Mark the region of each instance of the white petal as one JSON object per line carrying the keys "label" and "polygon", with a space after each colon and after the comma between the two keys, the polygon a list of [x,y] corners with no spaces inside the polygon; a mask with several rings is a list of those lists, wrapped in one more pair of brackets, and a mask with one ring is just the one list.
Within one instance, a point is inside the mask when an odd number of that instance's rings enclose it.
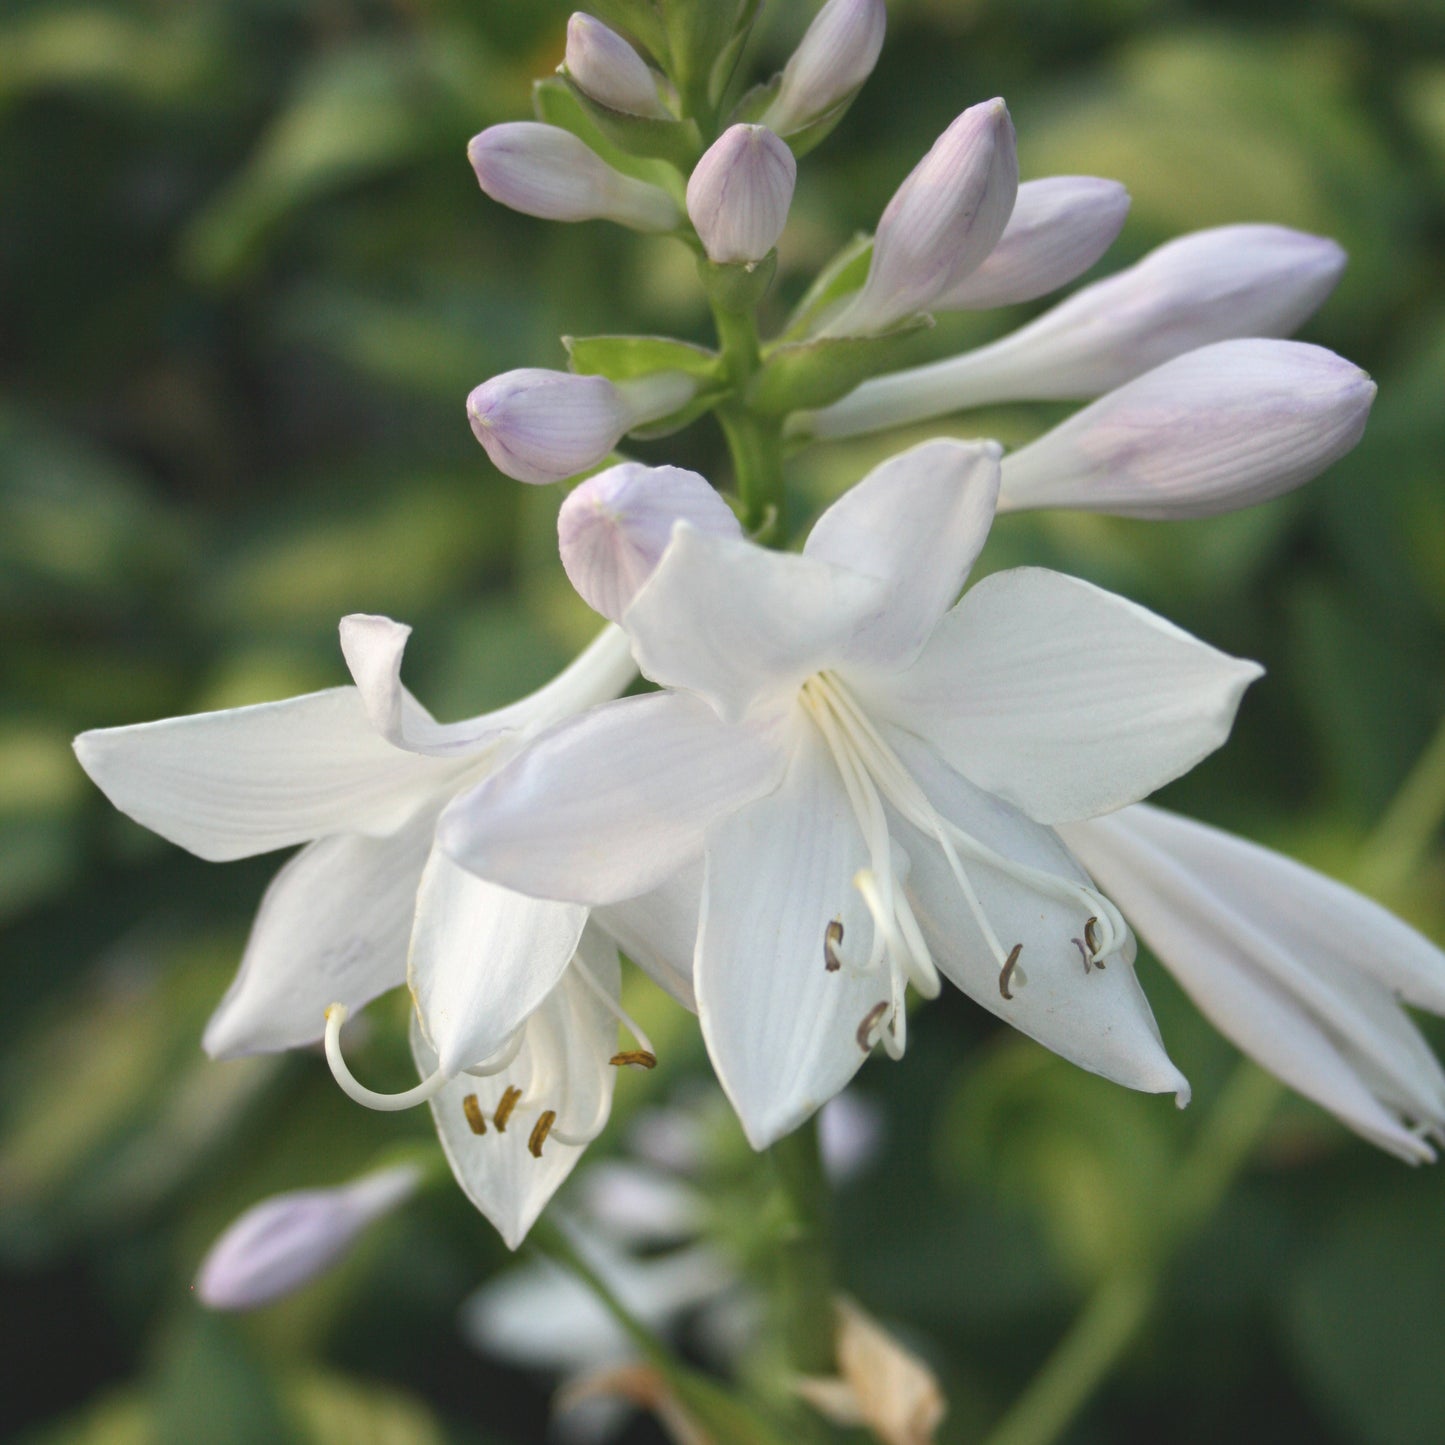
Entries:
{"label": "white petal", "polygon": [[427,861],[417,895],[415,925],[411,938],[408,975],[422,1027],[445,1073],[457,1073],[499,1052],[513,1033],[551,991],[570,962],[586,920],[586,910],[578,905],[537,900],[488,883],[459,867],[437,848]]}
{"label": "white petal", "polygon": [[[1137,828],[1136,809],[1124,815],[1068,827],[1068,838],[1157,955],[1211,1021],[1245,1053],[1380,1146],[1414,1162],[1433,1157],[1432,1151],[1381,1103],[1356,1048],[1314,1010],[1336,982],[1324,971],[1300,993],[1301,973],[1321,961],[1319,955],[1282,975],[1278,953],[1267,934],[1232,909],[1233,897],[1177,861]],[[1368,1021],[1352,1027],[1356,1040]],[[1333,1015],[1336,1025],[1344,1018],[1336,1008]]]}
{"label": "white petal", "polygon": [[966,443],[935,438],[882,462],[822,514],[806,541],[804,555],[874,577],[890,585],[888,605],[855,634],[849,648],[850,660],[900,668],[913,660],[947,608],[954,603],[987,536],[997,499],[999,447],[993,442]]}
{"label": "white petal", "polygon": [[592,910],[592,921],[612,937],[631,960],[687,1010],[697,1012],[692,975],[704,870],[700,857],[682,867],[658,887],[636,897]]}
{"label": "white petal", "polygon": [[890,588],[879,580],[809,557],[766,550],[750,542],[703,534],[682,522],[650,581],[639,593],[624,618],[641,671],[658,683],[698,694],[726,721],[736,722],[752,711],[776,711],[791,701],[805,678],[848,657],[856,633],[875,624],[891,602]]}
{"label": "white petal", "polygon": [[298,1047],[319,1041],[325,1026],[325,1009],[338,1001],[354,1013],[374,997],[405,982],[407,949],[422,869],[433,839],[437,808],[425,808],[395,834],[378,840],[350,834],[320,840],[305,848],[278,873],[261,902],[237,977],[206,1027],[202,1045],[213,1059]]}
{"label": "white petal", "polygon": [[1090,176],[1056,176],[1019,184],[1013,212],[997,245],[980,266],[954,286],[935,304],[938,310],[986,309],[1030,301],[1068,283],[1094,264],[1112,244],[1122,227],[1131,202],[1126,188],[1118,182]]}
{"label": "white petal", "polygon": [[803,733],[781,787],[715,827],[709,835],[695,978],[702,1029],[716,1071],[753,1147],[761,1150],[799,1125],[847,1083],[868,1055],[857,1039],[860,1023],[889,992],[883,976],[827,969],[823,945],[830,922],[842,920],[845,939],[870,937],[870,917],[851,879],[870,859],[832,758],[809,728]]}
{"label": "white petal", "polygon": [[660,693],[606,704],[545,734],[485,783],[454,801],[443,815],[437,834],[445,851],[479,876],[539,896],[601,905],[629,898],[654,888],[700,853],[704,830],[716,819],[772,787],[783,768],[783,755],[760,731],[722,724],[705,704],[680,694]]}
{"label": "white petal", "polygon": [[762,119],[779,134],[790,134],[805,127],[851,96],[871,74],[882,46],[886,22],[885,0],[829,0],[816,15],[784,70],[779,91]]}
{"label": "white petal", "polygon": [[1115,390],[1004,460],[1000,509],[1062,506],[1149,519],[1204,516],[1264,502],[1310,480],[1355,446],[1362,434],[1377,388],[1360,368],[1322,348],[1290,341],[1237,339],[1192,351]]}
{"label": "white petal", "polygon": [[669,118],[669,113],[660,101],[655,75],[628,42],[597,19],[584,13],[574,13],[569,20],[565,56],[566,71],[580,90],[604,106],[630,114],[662,119]]}
{"label": "white petal", "polygon": [[1228,657],[1146,610],[1084,582],[1036,567],[991,575],[972,589],[943,621],[915,665],[895,678],[860,679],[871,709],[933,743],[947,762],[978,786],[1016,805],[1038,822],[1056,822],[1094,816],[1139,799],[1191,768],[1226,740],[1245,687],[1263,672],[1256,664]]}
{"label": "white petal", "polygon": [[[529,1138],[543,1110],[557,1111],[556,1127],[581,1136],[598,1130],[609,1112],[616,1070],[608,1062],[617,1047],[617,1019],[574,971],[569,972],[528,1020],[521,1049],[507,1069],[486,1078],[462,1074],[448,1082],[429,1102],[444,1151],[462,1190],[498,1230],[508,1247],[516,1250],[548,1201],[575,1166],[584,1148],[546,1138],[538,1158],[529,1150]],[[587,938],[586,962],[604,989],[616,998],[620,979],[615,951],[601,947]],[[423,1077],[436,1070],[437,1058],[414,1021],[411,1048]],[[509,1086],[522,1092],[504,1131],[495,1126],[496,1109]],[[484,1135],[472,1131],[465,1100],[474,1095],[488,1127]]]}
{"label": "white petal", "polygon": [[348,686],[272,703],[82,733],[73,744],[82,766],[117,808],[152,830],[203,858],[225,862],[341,832],[384,834],[395,831],[431,797],[459,775],[457,762],[413,755],[392,746],[373,730],[357,690]]}
{"label": "white petal", "polygon": [[702,156],[690,176],[686,193],[687,210],[710,261],[721,264],[755,263],[764,259],[775,245],[786,223],[796,180],[796,162],[790,148],[764,125],[737,124],[730,126]]}
{"label": "white petal", "polygon": [[[1126,1086],[1150,1092],[1171,1092],[1188,1099],[1188,1085],[1166,1054],[1147,1001],[1133,971],[1131,947],[1108,959],[1105,969],[1085,969],[1080,945],[1087,917],[1082,908],[1026,884],[1004,870],[979,862],[964,861],[967,876],[993,929],[1006,949],[1023,944],[1007,1000],[999,986],[1000,970],[938,844],[898,818],[891,830],[910,860],[906,889],[941,972],[985,1009],[1073,1063]],[[976,788],[941,761],[928,746],[892,728],[886,738],[933,805],[944,817],[1006,859],[1062,878],[1087,884],[1090,880],[1054,834],[996,798]]]}

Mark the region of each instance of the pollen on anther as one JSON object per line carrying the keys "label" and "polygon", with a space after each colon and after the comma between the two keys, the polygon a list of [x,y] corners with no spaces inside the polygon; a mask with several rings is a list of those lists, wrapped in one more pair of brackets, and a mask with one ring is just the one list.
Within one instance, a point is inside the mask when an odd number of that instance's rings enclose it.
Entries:
{"label": "pollen on anther", "polygon": [[1005,1000],[1010,1000],[1014,997],[1009,988],[1009,983],[1014,973],[1023,947],[1021,943],[1015,945],[1009,954],[1001,970],[999,977],[999,987],[1001,995]]}
{"label": "pollen on anther", "polygon": [[542,1112],[532,1130],[528,1143],[528,1148],[533,1157],[542,1158],[542,1147],[556,1119],[556,1111],[548,1109]]}
{"label": "pollen on anther", "polygon": [[825,969],[830,972],[837,972],[841,967],[841,961],[836,950],[843,941],[844,935],[844,927],[840,919],[836,918],[829,922],[825,931],[824,950]]}
{"label": "pollen on anther", "polygon": [[468,1124],[472,1132],[477,1135],[483,1135],[488,1132],[485,1117],[476,1094],[467,1094],[462,1101],[462,1109]]}
{"label": "pollen on anther", "polygon": [[1084,927],[1084,937],[1090,956],[1096,958],[1100,950],[1097,928],[1098,918],[1091,916],[1086,921]]}
{"label": "pollen on anther", "polygon": [[658,1061],[656,1055],[650,1051],[638,1049],[618,1052],[610,1058],[609,1064],[618,1067],[628,1066],[648,1070],[655,1069]]}
{"label": "pollen on anther", "polygon": [[508,1086],[501,1097],[493,1116],[493,1123],[499,1132],[505,1132],[508,1120],[522,1096],[522,1091],[514,1086]]}
{"label": "pollen on anther", "polygon": [[856,1038],[858,1045],[865,1054],[870,1053],[873,1045],[872,1034],[873,1030],[889,1006],[887,1000],[878,1002],[864,1017],[857,1028]]}

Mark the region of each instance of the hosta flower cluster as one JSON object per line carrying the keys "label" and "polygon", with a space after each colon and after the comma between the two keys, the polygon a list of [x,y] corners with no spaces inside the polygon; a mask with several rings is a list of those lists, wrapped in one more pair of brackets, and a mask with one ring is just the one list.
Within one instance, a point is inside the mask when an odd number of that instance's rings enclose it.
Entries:
{"label": "hosta flower cluster", "polygon": [[[773,337],[759,334],[803,157],[837,125],[880,54],[884,0],[828,0],[779,75],[749,88],[744,66],[758,3],[614,0],[570,21],[563,67],[536,87],[536,115],[475,136],[467,155],[488,198],[549,222],[605,221],[669,236],[691,251],[717,327],[715,346],[642,335],[571,338],[568,371],[523,365],[478,385],[466,413],[493,466],[524,484],[582,478],[559,508],[559,565],[606,624],[591,648],[542,692],[470,722],[438,724],[399,681],[406,627],[378,616],[343,618],[340,639],[353,684],[283,702],[82,735],[80,761],[120,809],[200,856],[221,860],[303,844],[264,897],[240,971],[204,1039],[216,1057],[323,1042],[336,1079],[359,1102],[386,1109],[428,1102],[456,1179],[514,1248],[607,1119],[619,1070],[668,1067],[620,1004],[627,960],[695,1014],[713,1067],[753,1146],[763,1149],[813,1116],[875,1051],[904,1056],[911,1003],[952,984],[999,1018],[1075,1063],[1127,1086],[1189,1099],[1134,972],[1136,930],[1215,1024],[1250,1054],[1384,1148],[1423,1160],[1445,1127],[1445,1077],[1398,1001],[1445,1011],[1445,959],[1423,938],[1355,893],[1258,847],[1141,803],[1223,744],[1258,668],[1091,584],[1031,566],[967,582],[997,513],[1050,506],[1177,520],[1264,502],[1308,481],[1360,440],[1375,388],[1350,361],[1287,338],[1328,296],[1345,262],[1334,242],[1262,223],[1186,235],[1060,301],[997,342],[939,361],[920,351],[936,314],[1033,302],[1093,268],[1124,225],[1129,196],[1117,181],[1076,175],[1020,179],[1013,126],[1003,99],[969,104],[898,186],[875,225],[817,275]],[[1066,421],[1006,455],[993,441],[924,440],[878,465],[796,538],[782,483],[788,456],[813,441],[888,430],[1005,399],[1084,402]],[[346,1015],[403,982],[414,996],[415,1088],[382,1096],[356,1079],[342,1052]],[[715,422],[727,440],[730,478],[626,460],[624,438]]]}

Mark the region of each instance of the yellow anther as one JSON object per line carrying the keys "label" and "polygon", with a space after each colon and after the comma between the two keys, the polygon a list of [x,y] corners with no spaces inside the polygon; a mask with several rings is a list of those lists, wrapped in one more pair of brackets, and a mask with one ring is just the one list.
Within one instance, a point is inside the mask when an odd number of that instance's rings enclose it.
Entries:
{"label": "yellow anther", "polygon": [[619,1052],[613,1055],[609,1061],[610,1065],[619,1067],[626,1066],[650,1070],[656,1067],[658,1062],[655,1054],[648,1050],[639,1049]]}
{"label": "yellow anther", "polygon": [[824,950],[825,968],[830,972],[838,971],[842,965],[836,949],[844,940],[844,927],[840,919],[835,918],[827,926],[825,933]]}
{"label": "yellow anther", "polygon": [[550,1130],[556,1119],[556,1112],[550,1109],[542,1112],[537,1121],[529,1138],[528,1147],[534,1158],[542,1158],[542,1148]]}
{"label": "yellow anther", "polygon": [[477,1135],[483,1135],[487,1133],[487,1127],[485,1117],[476,1094],[467,1094],[462,1101],[462,1108],[468,1124],[472,1132]]}
{"label": "yellow anther", "polygon": [[1013,996],[1008,987],[1017,965],[1023,947],[1021,943],[1015,945],[1009,954],[1001,970],[999,977],[999,987],[1002,997],[1006,1000],[1011,1000]]}
{"label": "yellow anther", "polygon": [[878,1003],[865,1015],[856,1032],[856,1039],[859,1046],[865,1054],[871,1052],[873,1044],[872,1031],[889,1007],[889,1003],[885,1000]]}
{"label": "yellow anther", "polygon": [[505,1132],[508,1120],[522,1096],[522,1091],[514,1086],[508,1086],[504,1092],[493,1115],[493,1121],[498,1132]]}

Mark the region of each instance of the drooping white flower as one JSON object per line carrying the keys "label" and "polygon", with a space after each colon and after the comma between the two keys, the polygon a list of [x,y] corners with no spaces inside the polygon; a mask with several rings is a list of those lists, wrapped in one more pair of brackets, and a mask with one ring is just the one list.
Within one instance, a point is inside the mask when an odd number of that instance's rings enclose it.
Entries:
{"label": "drooping white flower", "polygon": [[565,70],[580,90],[599,103],[617,111],[653,118],[666,118],[669,113],[659,97],[656,76],[627,41],[593,16],[578,11],[570,17],[567,30],[565,57]]}
{"label": "drooping white flower", "polygon": [[1289,858],[1242,839],[1154,807],[1138,805],[1114,815],[1061,828],[1065,840],[1114,898],[1140,935],[1214,1025],[1252,1059],[1374,1143],[1413,1163],[1435,1158],[1431,1142],[1445,1143],[1445,1073],[1400,1001],[1445,1014],[1445,953],[1378,904]]}
{"label": "drooping white flower", "polygon": [[403,1164],[373,1172],[338,1187],[292,1191],[267,1198],[238,1216],[216,1240],[200,1266],[196,1281],[197,1298],[209,1308],[228,1311],[253,1309],[282,1298],[334,1267],[346,1256],[369,1227],[412,1197],[422,1180],[423,1172],[417,1165]]}
{"label": "drooping white flower", "polygon": [[617,171],[568,130],[541,122],[521,121],[494,125],[470,140],[467,153],[483,191],[498,202],[520,212],[545,219],[572,222],[604,218],[643,231],[671,231],[683,220],[677,204],[664,189]]}
{"label": "drooping white flower", "polygon": [[882,47],[886,25],[885,0],[828,0],[812,21],[803,38],[785,66],[779,90],[761,120],[773,131],[785,137],[823,118],[857,92],[873,70]]}
{"label": "drooping white flower", "polygon": [[687,210],[709,259],[716,263],[754,263],[762,260],[774,247],[785,226],[796,180],[796,162],[789,147],[765,126],[740,124],[729,127],[699,160],[690,177],[686,193]]}
{"label": "drooping white flower", "polygon": [[539,896],[604,903],[640,895],[701,855],[705,866],[693,980],[712,1063],[757,1148],[786,1133],[844,1085],[879,1038],[895,1056],[905,1047],[905,987],[933,996],[944,974],[992,1011],[1072,1060],[1135,1088],[1184,1093],[1130,969],[1132,940],[1116,908],[1100,894],[1046,824],[1108,812],[1176,777],[1224,741],[1243,690],[1260,669],[1224,656],[1143,610],[1079,581],[1032,568],[990,577],[951,605],[986,535],[997,491],[997,447],[934,441],[888,461],[827,511],[797,557],[678,525],[663,559],[623,616],[643,673],[672,690],[604,706],[557,728],[449,810],[439,832],[447,851],[478,873]]}

